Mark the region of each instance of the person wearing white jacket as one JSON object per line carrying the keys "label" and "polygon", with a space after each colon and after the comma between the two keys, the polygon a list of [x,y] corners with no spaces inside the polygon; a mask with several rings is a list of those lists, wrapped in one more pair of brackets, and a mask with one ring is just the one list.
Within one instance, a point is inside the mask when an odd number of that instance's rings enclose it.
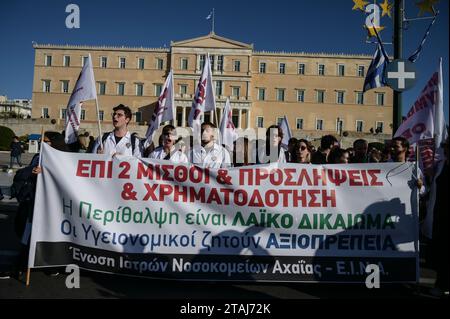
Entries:
{"label": "person wearing white jacket", "polygon": [[157,147],[148,157],[154,159],[166,160],[170,161],[174,163],[188,163],[188,159],[185,153],[180,148],[175,145],[177,141],[175,131],[175,127],[172,125],[166,125],[162,131],[162,146]]}
{"label": "person wearing white jacket", "polygon": [[209,122],[204,122],[201,126],[201,145],[194,145],[191,154],[191,162],[196,165],[206,168],[226,168],[231,166],[231,158],[229,152],[222,146],[216,143],[217,127],[213,124]]}
{"label": "person wearing white jacket", "polygon": [[97,139],[92,152],[100,154],[121,155],[126,155],[130,156],[141,157],[141,151],[139,145],[139,139],[129,132],[127,126],[132,117],[132,113],[129,107],[121,104],[114,108],[112,116],[114,129],[113,131],[105,134]]}

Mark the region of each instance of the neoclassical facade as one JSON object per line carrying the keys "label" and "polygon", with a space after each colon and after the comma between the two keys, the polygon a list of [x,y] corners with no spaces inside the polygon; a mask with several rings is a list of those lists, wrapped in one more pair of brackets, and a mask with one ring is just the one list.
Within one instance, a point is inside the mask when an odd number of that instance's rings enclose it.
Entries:
{"label": "neoclassical facade", "polygon": [[[366,73],[371,61],[371,56],[344,54],[270,52],[254,50],[253,45],[231,40],[212,33],[202,37],[171,43],[170,48],[141,48],[34,44],[35,54],[32,118],[48,118],[64,120],[67,103],[85,59],[90,53],[93,63],[101,120],[110,123],[112,108],[121,103],[130,106],[134,113],[134,124],[147,125],[169,70],[174,69],[176,116],[174,124],[178,126],[186,126],[192,101],[205,59],[210,54],[218,110],[216,114],[205,114],[205,120],[221,119],[222,109],[228,96],[231,101],[235,126],[241,128],[264,128],[276,123],[286,115],[294,135],[313,133],[338,133],[343,131],[367,133],[378,128],[382,133],[391,134],[393,93],[389,88],[374,89],[363,94],[362,89]],[[97,118],[94,100],[84,103],[82,121],[95,122]]]}

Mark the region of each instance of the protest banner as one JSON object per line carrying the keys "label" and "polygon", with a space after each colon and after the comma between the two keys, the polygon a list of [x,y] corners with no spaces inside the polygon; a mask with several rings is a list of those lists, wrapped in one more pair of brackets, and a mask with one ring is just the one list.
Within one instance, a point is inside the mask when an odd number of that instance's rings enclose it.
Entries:
{"label": "protest banner", "polygon": [[107,155],[59,152],[44,144],[43,149],[42,173],[38,179],[29,262],[31,268],[76,264],[88,270],[147,277],[192,280],[322,282],[365,282],[365,267],[370,264],[379,265],[381,282],[416,282],[418,278],[418,227],[415,184],[413,180],[414,163],[402,163],[326,165],[271,164],[225,169],[205,169],[190,165],[175,165],[170,162],[117,155],[113,159]]}

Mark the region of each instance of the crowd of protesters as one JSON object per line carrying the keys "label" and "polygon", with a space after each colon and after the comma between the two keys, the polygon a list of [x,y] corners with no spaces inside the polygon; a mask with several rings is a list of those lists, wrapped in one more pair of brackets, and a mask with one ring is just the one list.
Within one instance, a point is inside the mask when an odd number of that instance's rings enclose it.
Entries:
{"label": "crowd of protesters", "polygon": [[[363,139],[354,140],[352,147],[343,149],[334,135],[321,136],[320,145],[317,149],[306,139],[291,138],[286,146],[282,142],[284,134],[280,126],[272,125],[267,129],[265,139],[250,140],[246,137],[239,137],[231,146],[221,145],[217,127],[213,123],[205,122],[201,125],[200,144],[193,145],[193,137],[182,138],[177,136],[175,127],[171,125],[164,126],[157,146],[129,132],[128,125],[132,117],[132,111],[126,106],[121,104],[115,107],[112,116],[113,130],[95,139],[87,133],[79,135],[78,142],[70,145],[64,144],[64,133],[45,132],[43,142],[61,151],[133,156],[170,161],[174,163],[192,163],[201,167],[216,168],[236,167],[259,164],[270,163],[327,164],[371,163],[390,162],[406,162],[409,157],[409,141],[402,137],[396,137],[384,145],[380,143],[370,143]],[[448,197],[442,191],[437,193],[437,204],[434,213],[438,222],[434,226],[438,244],[434,244],[432,252],[435,267],[438,271],[438,281],[435,288],[448,292],[448,228],[442,228],[442,221],[448,222]],[[35,195],[31,195],[29,201],[20,204],[16,220],[16,231],[23,244],[21,266],[26,265],[26,258],[29,245],[29,237],[25,234],[26,224],[31,222]],[[32,183],[32,193],[34,194],[36,183],[36,176],[41,172],[38,153],[28,166]],[[425,179],[421,173],[416,179],[422,198],[426,195]],[[11,154],[11,161],[16,160],[21,166],[19,149],[15,146]],[[448,138],[445,144],[446,156],[446,163],[443,176],[448,176]],[[443,258],[438,257],[443,247],[447,252]],[[444,183],[445,178],[440,178],[437,183]]]}

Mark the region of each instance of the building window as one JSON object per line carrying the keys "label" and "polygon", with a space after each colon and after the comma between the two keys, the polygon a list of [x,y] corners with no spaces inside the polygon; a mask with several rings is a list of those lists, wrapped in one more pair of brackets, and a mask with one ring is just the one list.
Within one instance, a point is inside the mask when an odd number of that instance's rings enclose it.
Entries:
{"label": "building window", "polygon": [[68,93],[69,91],[69,81],[65,80],[61,81],[61,92],[64,93]]}
{"label": "building window", "polygon": [[199,69],[202,70],[205,64],[206,56],[207,55],[200,55],[199,62]]}
{"label": "building window", "polygon": [[117,86],[117,94],[122,96],[124,95],[125,87],[125,83],[118,83]]}
{"label": "building window", "polygon": [[219,55],[218,57],[217,55],[217,71],[223,71],[223,55]]}
{"label": "building window", "polygon": [[323,76],[325,75],[325,65],[323,64],[319,64],[318,67],[318,75]]}
{"label": "building window", "polygon": [[99,82],[99,95],[105,95],[106,93],[106,82]]}
{"label": "building window", "polygon": [[300,75],[304,75],[305,73],[305,64],[303,63],[299,63],[298,66],[298,74]]}
{"label": "building window", "polygon": [[119,60],[119,68],[121,69],[125,69],[126,67],[126,58],[124,57],[120,57]]}
{"label": "building window", "polygon": [[322,131],[323,129],[323,120],[321,119],[316,119],[316,130]]}
{"label": "building window", "polygon": [[216,86],[216,97],[218,97],[222,95],[223,95],[223,81],[216,81],[215,88]]}
{"label": "building window", "polygon": [[336,94],[336,103],[339,104],[344,104],[344,96],[345,92],[343,91],[337,91]]}
{"label": "building window", "polygon": [[277,89],[277,101],[284,101],[285,99],[285,89]]}
{"label": "building window", "polygon": [[104,111],[103,110],[99,110],[99,119],[100,121],[104,121]]}
{"label": "building window", "polygon": [[142,121],[142,113],[139,111],[138,110],[135,114],[135,119],[137,123],[138,121],[138,123]]}
{"label": "building window", "polygon": [[45,55],[45,66],[52,66],[52,56],[50,55]]}
{"label": "building window", "polygon": [[136,86],[136,95],[139,96],[143,96],[143,84],[141,83],[137,83]]}
{"label": "building window", "polygon": [[232,87],[232,96],[238,98],[240,95],[240,87]]}
{"label": "building window", "polygon": [[378,106],[384,106],[384,93],[376,93],[377,103]]}
{"label": "building window", "polygon": [[49,93],[50,92],[50,88],[51,82],[50,80],[43,80],[43,92]]}
{"label": "building window", "polygon": [[86,110],[82,109],[81,111],[80,120],[85,120],[86,116]]}
{"label": "building window", "polygon": [[259,65],[259,73],[266,73],[266,63],[264,62],[260,62]]}
{"label": "building window", "polygon": [[363,105],[364,103],[364,93],[362,92],[356,92],[356,103],[360,105]]}
{"label": "building window", "polygon": [[382,122],[376,122],[376,132],[379,133],[383,133],[384,129],[384,123]]}
{"label": "building window", "polygon": [[183,111],[181,107],[177,107],[176,112],[176,125],[177,127],[181,127],[185,125],[182,123],[183,115],[182,116],[183,112]]}
{"label": "building window", "polygon": [[324,97],[325,91],[323,90],[317,90],[317,103],[324,103]]}
{"label": "building window", "polygon": [[359,67],[358,65],[358,76],[360,77],[364,77],[365,75],[365,67],[360,65]]}
{"label": "building window", "polygon": [[63,66],[66,67],[70,67],[70,56],[64,56],[63,59]]}
{"label": "building window", "polygon": [[181,58],[180,65],[180,69],[183,70],[188,70],[188,59],[186,58]]}
{"label": "building window", "polygon": [[163,70],[164,66],[164,60],[160,58],[157,58],[156,61],[156,66],[157,70]]}
{"label": "building window", "polygon": [[297,130],[302,130],[303,128],[303,119],[301,118],[297,118],[296,121],[296,126]]}
{"label": "building window", "polygon": [[66,108],[61,108],[60,111],[60,119],[61,119],[65,120],[66,118]]}
{"label": "building window", "polygon": [[88,56],[83,56],[82,59],[82,65],[84,68],[84,64],[85,66],[88,60]]}
{"label": "building window", "polygon": [[235,60],[233,63],[234,67],[234,72],[240,72],[240,62],[239,60]]}
{"label": "building window", "polygon": [[260,116],[259,116],[255,119],[257,120],[256,123],[257,128],[264,128],[264,117]]}
{"label": "building window", "polygon": [[264,101],[265,99],[265,90],[266,92],[265,88],[258,88],[258,100],[260,101]]}
{"label": "building window", "polygon": [[285,63],[279,63],[279,73],[281,74],[285,74],[285,70],[286,66]]}
{"label": "building window", "polygon": [[297,101],[300,102],[304,102],[305,92],[305,90],[297,90]]}
{"label": "building window", "polygon": [[338,64],[338,71],[337,69],[338,76],[345,76],[345,65],[343,64]]}
{"label": "building window", "polygon": [[215,69],[215,57],[214,55],[210,55],[210,59],[211,71],[214,71]]}
{"label": "building window", "polygon": [[140,70],[144,70],[145,64],[145,59],[143,58],[139,58],[138,61],[138,67]]}
{"label": "building window", "polygon": [[160,96],[160,95],[162,91],[162,84],[155,84],[155,94],[156,96]]}
{"label": "building window", "polygon": [[357,120],[356,123],[356,132],[363,132],[363,121],[361,120]]}
{"label": "building window", "polygon": [[[179,86],[179,92],[182,96],[183,95],[187,94],[187,85],[183,84]],[[217,87],[217,84],[216,85]]]}
{"label": "building window", "polygon": [[101,68],[107,68],[107,57],[103,56],[100,58],[100,64]]}
{"label": "building window", "polygon": [[42,107],[41,112],[41,117],[44,118],[49,118],[49,109],[46,107]]}
{"label": "building window", "polygon": [[276,124],[276,125],[280,126],[284,119],[284,117],[277,117]]}
{"label": "building window", "polygon": [[337,118],[336,123],[336,131],[339,135],[340,134],[343,132],[344,127],[344,123],[342,119],[341,118]]}

